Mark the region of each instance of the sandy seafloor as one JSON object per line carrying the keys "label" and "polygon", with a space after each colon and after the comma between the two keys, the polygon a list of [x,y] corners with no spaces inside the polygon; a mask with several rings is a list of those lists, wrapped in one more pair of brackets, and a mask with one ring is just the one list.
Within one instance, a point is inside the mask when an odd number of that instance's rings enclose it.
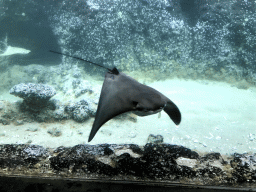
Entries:
{"label": "sandy seafloor", "polygon": [[[138,117],[136,122],[120,120],[118,119],[112,120],[103,125],[90,144],[109,143],[124,144],[128,144],[132,143],[140,145],[145,145],[149,134],[162,135],[165,143],[181,145],[200,152],[219,152],[223,154],[251,152],[256,152],[256,88],[240,89],[233,87],[229,84],[221,82],[184,80],[180,79],[170,79],[172,80],[159,81],[147,84],[158,90],[170,98],[179,108],[182,114],[182,120],[180,125],[176,126],[163,110],[159,119],[158,114],[144,117]],[[6,136],[1,136],[0,143],[5,144],[16,143],[21,144],[26,143],[30,140],[34,144],[53,148],[61,146],[73,146],[77,144],[87,144],[88,137],[94,119],[93,118],[83,123],[78,123],[72,120],[53,123],[29,123],[18,126],[12,124],[8,125],[0,125],[0,134],[4,133]],[[53,137],[46,131],[50,128],[56,128],[61,129],[62,135],[58,137]],[[14,101],[20,99],[3,92],[0,96],[0,100],[9,100]],[[35,132],[28,131],[28,128],[32,129],[37,128]]]}

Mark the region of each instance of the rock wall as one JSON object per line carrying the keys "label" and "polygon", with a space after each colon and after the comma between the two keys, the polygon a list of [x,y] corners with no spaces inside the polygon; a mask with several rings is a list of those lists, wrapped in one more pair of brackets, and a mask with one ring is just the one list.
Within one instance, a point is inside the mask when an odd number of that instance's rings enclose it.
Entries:
{"label": "rock wall", "polygon": [[[10,44],[15,44],[32,50],[31,54],[23,59],[25,64],[39,62],[49,63],[58,62],[59,56],[46,53],[50,49],[71,54],[107,66],[116,66],[121,69],[130,71],[135,70],[155,70],[166,76],[173,76],[199,78],[206,78],[230,81],[245,79],[253,84],[256,80],[255,71],[255,56],[254,51],[256,47],[255,26],[255,1],[251,0],[244,1],[240,0],[225,0],[221,1],[213,0],[143,0],[129,1],[121,0],[117,1],[107,0],[79,0],[75,2],[67,0],[51,1],[27,0],[23,1],[13,0],[3,0],[0,18],[1,26],[5,26],[0,34],[1,38],[8,33]],[[64,59],[63,62],[70,63],[71,59]]]}
{"label": "rock wall", "polygon": [[0,145],[0,172],[1,176],[10,176],[17,175],[44,178],[49,177],[67,179],[95,179],[119,181],[126,181],[163,182],[167,184],[183,183],[195,185],[231,187],[241,188],[242,187],[254,188],[256,183],[256,158],[255,154],[235,154],[231,156],[223,156],[218,153],[212,153],[200,155],[196,152],[182,146],[166,144],[153,144],[149,143],[144,146],[140,146],[132,144],[128,145],[103,144],[99,145],[77,145],[73,147],[61,147],[54,149],[46,149],[40,146],[34,145]]}

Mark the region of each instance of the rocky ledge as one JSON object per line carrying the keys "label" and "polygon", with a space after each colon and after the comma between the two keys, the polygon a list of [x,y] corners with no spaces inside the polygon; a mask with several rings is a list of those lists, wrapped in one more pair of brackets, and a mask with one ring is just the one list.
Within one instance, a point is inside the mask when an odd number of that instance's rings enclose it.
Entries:
{"label": "rocky ledge", "polygon": [[256,188],[256,154],[234,154],[230,156],[223,156],[219,153],[200,154],[182,146],[167,144],[155,144],[149,143],[144,146],[140,146],[132,144],[117,145],[113,144],[85,145],[77,145],[73,147],[59,147],[55,149],[46,149],[42,146],[30,145],[0,145],[0,172],[2,176],[9,176],[13,175],[45,177],[91,179],[121,180],[138,181],[147,181],[188,184],[222,186],[232,186],[239,187],[243,186]]}
{"label": "rocky ledge", "polygon": [[44,84],[38,84],[30,83],[26,84],[23,83],[16,85],[10,89],[10,93],[23,99],[24,105],[28,106],[26,107],[33,111],[39,111],[46,106],[50,98],[56,94],[56,92],[54,88],[48,85]]}

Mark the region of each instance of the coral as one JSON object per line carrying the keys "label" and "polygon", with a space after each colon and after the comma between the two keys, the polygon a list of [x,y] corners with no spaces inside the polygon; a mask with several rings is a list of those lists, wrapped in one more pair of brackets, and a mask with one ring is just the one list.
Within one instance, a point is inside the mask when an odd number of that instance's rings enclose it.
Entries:
{"label": "coral", "polygon": [[31,110],[34,111],[39,111],[46,106],[47,106],[49,99],[56,94],[56,92],[54,88],[48,85],[44,84],[36,84],[30,83],[26,84],[23,83],[16,85],[10,89],[9,93],[24,99],[23,103]]}
{"label": "coral", "polygon": [[79,122],[82,122],[86,120],[91,116],[94,116],[96,114],[96,110],[97,109],[93,108],[92,103],[90,100],[81,100],[81,101],[74,103],[72,103],[65,107],[65,111],[72,116],[73,119]]}

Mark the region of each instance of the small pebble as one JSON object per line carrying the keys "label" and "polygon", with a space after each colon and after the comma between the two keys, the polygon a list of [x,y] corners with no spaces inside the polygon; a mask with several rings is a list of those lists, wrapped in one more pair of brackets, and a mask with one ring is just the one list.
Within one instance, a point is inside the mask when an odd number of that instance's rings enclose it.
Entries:
{"label": "small pebble", "polygon": [[31,144],[32,142],[32,140],[29,140],[25,143],[27,144]]}
{"label": "small pebble", "polygon": [[34,127],[30,128],[32,127],[29,128],[25,130],[28,131],[34,132],[38,131],[38,128],[32,128]]}
{"label": "small pebble", "polygon": [[256,139],[256,138],[255,134],[250,133],[248,136],[249,140],[252,141],[255,139]]}
{"label": "small pebble", "polygon": [[147,144],[148,143],[158,144],[163,143],[164,139],[163,136],[159,135],[156,135],[150,134],[147,140]]}
{"label": "small pebble", "polygon": [[79,130],[78,133],[79,135],[83,135],[83,132]]}
{"label": "small pebble", "polygon": [[16,120],[16,125],[23,125],[24,124],[23,120]]}
{"label": "small pebble", "polygon": [[52,136],[54,137],[58,137],[62,135],[61,131],[60,130],[56,128],[51,128],[53,129],[50,129],[46,132],[48,133]]}

